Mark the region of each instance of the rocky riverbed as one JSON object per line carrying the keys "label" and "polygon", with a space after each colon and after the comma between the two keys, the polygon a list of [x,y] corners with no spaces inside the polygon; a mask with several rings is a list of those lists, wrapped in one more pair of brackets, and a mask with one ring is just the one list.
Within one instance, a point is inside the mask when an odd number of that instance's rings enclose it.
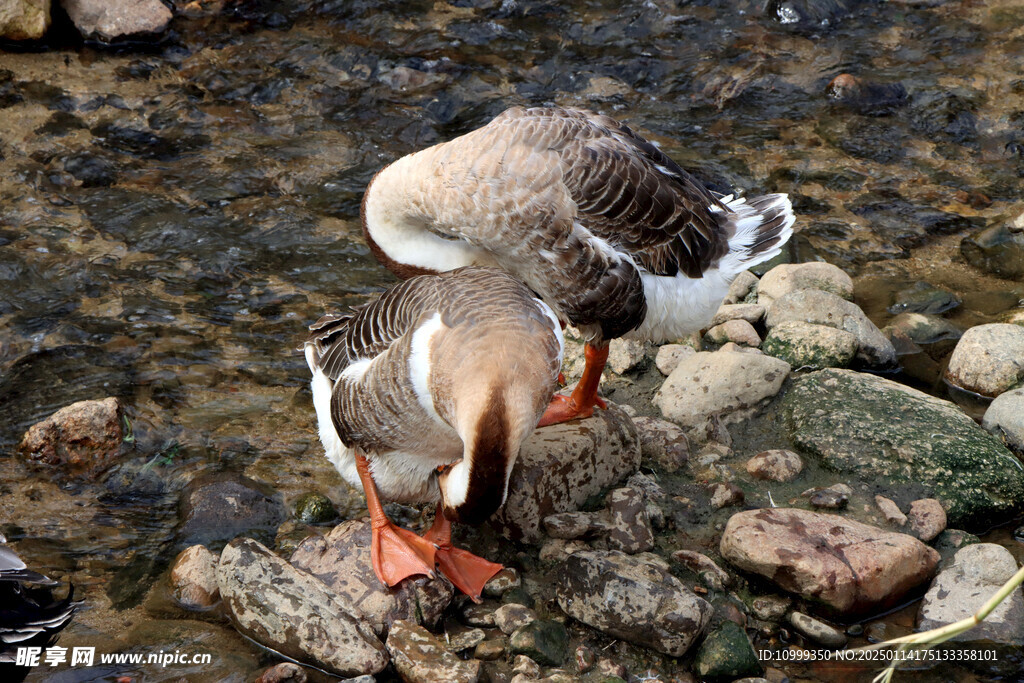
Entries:
{"label": "rocky riverbed", "polygon": [[[871,680],[872,669],[790,661],[805,649],[853,647],[962,618],[1024,559],[1024,477],[1021,151],[1024,102],[1018,63],[1024,14],[1014,3],[739,2],[739,4],[476,2],[174,2],[170,18],[153,3],[150,33],[109,34],[110,17],[79,26],[71,3],[52,3],[50,30],[34,40],[7,32],[0,50],[0,529],[30,566],[73,585],[84,603],[59,643],[111,652],[208,652],[211,664],[35,669],[29,680],[274,681],[372,676],[379,680]],[[792,246],[782,258],[740,278],[706,333],[659,347],[616,341],[602,387],[612,406],[588,421],[537,430],[519,461],[508,507],[487,526],[457,529],[458,542],[506,566],[475,606],[439,579],[384,592],[369,569],[364,503],[321,455],[300,345],[304,327],[325,311],[364,301],[390,281],[362,243],[357,215],[362,189],[376,170],[398,156],[476,127],[509,105],[550,103],[598,109],[629,122],[717,191],[790,192],[799,217]],[[966,642],[996,648],[998,662],[915,667],[914,681],[1019,679],[1023,599],[1017,594]],[[431,512],[390,505],[395,521],[425,530]],[[565,372],[572,383],[583,366],[579,342],[570,343]]]}

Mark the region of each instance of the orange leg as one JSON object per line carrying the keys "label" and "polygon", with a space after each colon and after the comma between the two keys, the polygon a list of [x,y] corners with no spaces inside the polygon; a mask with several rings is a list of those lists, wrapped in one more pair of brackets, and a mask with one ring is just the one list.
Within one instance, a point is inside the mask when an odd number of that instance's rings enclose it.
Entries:
{"label": "orange leg", "polygon": [[490,562],[467,551],[451,545],[451,523],[443,514],[442,507],[439,503],[433,527],[423,537],[437,545],[436,559],[442,573],[460,590],[477,603],[481,602],[481,593],[486,582],[504,567],[499,564]]}
{"label": "orange leg", "polygon": [[582,377],[569,397],[559,394],[554,395],[539,423],[539,427],[591,416],[595,405],[601,408],[606,408],[606,403],[596,395],[599,383],[608,355],[608,344],[596,347],[587,343],[584,348],[585,358],[585,367]]}
{"label": "orange leg", "polygon": [[433,579],[436,545],[406,529],[397,526],[385,515],[365,457],[356,450],[355,456],[357,468],[364,489],[371,518],[372,539],[371,546],[371,555],[374,571],[381,582],[390,587],[397,584],[407,577],[417,575],[427,575]]}

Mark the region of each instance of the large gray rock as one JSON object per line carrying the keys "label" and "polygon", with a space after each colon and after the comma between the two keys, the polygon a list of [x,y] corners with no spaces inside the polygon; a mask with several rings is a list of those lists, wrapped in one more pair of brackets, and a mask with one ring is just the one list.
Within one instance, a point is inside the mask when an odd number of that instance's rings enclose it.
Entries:
{"label": "large gray rock", "polygon": [[778,324],[768,333],[761,347],[764,353],[783,360],[798,369],[821,369],[829,367],[847,367],[856,355],[859,345],[857,337],[849,332],[824,325],[793,321]]}
{"label": "large gray rock", "polygon": [[294,659],[313,665],[340,676],[354,676],[379,673],[387,665],[388,659],[384,646],[377,638],[370,626],[354,616],[354,607],[316,578],[290,565],[255,540],[237,537],[223,549],[217,571],[217,579],[221,595],[237,630],[259,643]]}
{"label": "large gray rock", "polygon": [[50,23],[50,0],[0,0],[0,37],[15,40],[32,40],[40,38],[44,35]]}
{"label": "large gray rock", "polygon": [[1004,392],[994,399],[984,414],[982,425],[986,430],[1001,438],[1008,446],[1019,454],[1024,454],[1024,388]]}
{"label": "large gray rock", "polygon": [[887,531],[838,516],[797,509],[771,508],[737,513],[729,519],[719,547],[723,558],[741,569],[766,577],[784,589],[825,605],[843,615],[876,610],[895,604],[911,590],[930,578],[939,560],[938,552],[909,535]]}
{"label": "large gray rock", "polygon": [[[941,571],[932,583],[921,604],[918,616],[918,630],[930,630],[970,617],[1019,570],[1013,556],[1005,547],[990,543],[980,543],[967,546],[956,552],[952,564]],[[1024,647],[1024,589],[1018,587],[977,626],[953,639],[958,642],[972,643],[978,646],[991,642]]]}
{"label": "large gray rock", "polygon": [[1006,323],[994,323],[969,328],[957,343],[950,360],[945,376],[948,381],[961,388],[987,396],[994,397],[1006,391],[1019,387],[1024,381],[1024,327]]}
{"label": "large gray rock", "polygon": [[182,493],[179,505],[181,521],[177,530],[178,540],[184,544],[212,544],[218,541],[225,541],[242,534],[253,535],[271,539],[279,525],[286,519],[287,515],[281,496],[266,484],[232,472],[225,472],[198,476],[190,483]]}
{"label": "large gray rock", "polygon": [[686,427],[696,427],[706,422],[711,415],[722,414],[726,423],[744,419],[766,399],[776,395],[790,370],[789,363],[758,353],[719,351],[714,353],[702,352],[684,359],[670,374],[656,394],[653,401],[667,419]]}
{"label": "large gray rock", "polygon": [[796,264],[782,264],[773,268],[762,277],[758,286],[758,301],[760,305],[768,306],[790,292],[809,289],[825,291],[846,299],[852,299],[854,287],[851,277],[834,265],[822,261]]}
{"label": "large gray rock", "polygon": [[534,543],[542,538],[541,522],[544,518],[555,513],[578,510],[586,499],[638,470],[641,454],[638,434],[629,416],[616,406],[610,403],[607,410],[597,409],[592,418],[538,428],[523,446],[512,471],[506,503],[492,521],[499,531],[513,540]]}
{"label": "large gray rock", "polygon": [[18,449],[32,461],[43,466],[57,479],[63,481],[76,478],[91,479],[114,463],[123,449],[122,409],[117,399],[112,397],[106,399],[80,401],[61,408],[47,418],[31,426],[24,434]]}
{"label": "large gray rock", "polygon": [[584,551],[569,555],[557,577],[556,594],[560,608],[574,618],[609,635],[677,657],[683,655],[701,636],[709,623],[713,609],[709,604],[692,593],[668,571],[668,565],[660,558],[647,554],[631,556],[615,551]]}
{"label": "large gray rock", "polygon": [[858,347],[856,357],[868,365],[876,367],[890,367],[896,364],[896,352],[890,340],[872,323],[858,306],[833,294],[814,289],[792,291],[773,302],[767,313],[766,324],[769,330],[787,322],[801,322],[828,326],[851,333],[858,339]]}
{"label": "large gray rock", "polygon": [[158,0],[62,0],[62,5],[71,20],[83,36],[100,38],[107,41],[124,36],[136,34],[157,33],[163,31],[172,18],[172,12]]}
{"label": "large gray rock", "polygon": [[1011,452],[953,404],[877,376],[830,368],[797,379],[781,403],[794,442],[805,455],[816,459],[827,468],[846,475],[847,481],[856,478],[879,490],[890,490],[895,486],[910,487],[917,496],[938,498],[945,508],[950,525],[961,528],[984,526],[1010,518],[1024,510],[1024,472]]}
{"label": "large gray rock", "polygon": [[421,623],[431,628],[435,627],[454,596],[454,588],[444,577],[430,579],[424,576],[406,579],[394,588],[389,588],[380,582],[373,569],[371,558],[371,528],[368,520],[351,520],[338,525],[325,536],[314,535],[306,539],[296,548],[290,560],[293,565],[315,576],[345,598],[354,608],[353,614],[371,625],[376,633],[383,638],[395,621],[404,620]]}
{"label": "large gray rock", "polygon": [[387,640],[387,646],[396,670],[403,681],[407,683],[435,683],[442,681],[453,683],[476,683],[480,677],[482,662],[475,660],[464,661],[446,649],[435,636],[421,626],[408,621],[396,621],[392,627]]}

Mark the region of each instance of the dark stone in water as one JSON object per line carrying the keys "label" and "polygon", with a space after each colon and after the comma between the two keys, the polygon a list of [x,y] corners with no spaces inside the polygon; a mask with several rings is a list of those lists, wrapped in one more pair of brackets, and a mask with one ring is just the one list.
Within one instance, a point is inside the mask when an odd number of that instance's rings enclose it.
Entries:
{"label": "dark stone in water", "polygon": [[77,129],[82,129],[87,127],[85,123],[75,115],[61,111],[57,111],[52,115],[48,121],[41,126],[35,129],[35,134],[61,136],[66,135]]}
{"label": "dark stone in water", "polygon": [[974,111],[978,105],[971,100],[975,99],[971,94],[942,91],[921,97],[915,106],[911,118],[914,129],[917,135],[927,138],[945,138],[955,143],[964,144],[976,142],[978,134],[977,129],[977,116]]}
{"label": "dark stone in water", "polygon": [[908,103],[908,94],[903,85],[898,83],[889,84],[866,82],[849,74],[841,74],[831,81],[826,90],[826,94],[832,99],[859,114],[869,116],[886,116]]}
{"label": "dark stone in water", "polygon": [[1006,225],[1002,224],[978,231],[963,239],[960,246],[961,253],[970,265],[984,272],[993,274],[1011,280],[1024,277],[1024,232],[1012,232]]}
{"label": "dark stone in water", "polygon": [[176,535],[179,545],[203,544],[209,546],[224,542],[243,534],[271,539],[277,528],[287,517],[280,495],[269,486],[238,474],[226,472],[200,476],[191,482],[184,491],[179,504],[181,521]]}
{"label": "dark stone in water", "polygon": [[81,182],[83,187],[104,187],[112,185],[117,180],[118,170],[115,163],[97,154],[87,151],[83,151],[68,157],[64,162],[64,169]]}
{"label": "dark stone in water", "polygon": [[715,681],[731,681],[739,678],[760,676],[763,670],[759,660],[744,629],[732,621],[725,620],[719,628],[708,635],[696,654],[694,669],[702,680]]}
{"label": "dark stone in water", "polygon": [[897,245],[904,248],[914,248],[925,243],[933,236],[951,234],[968,228],[975,224],[974,219],[926,206],[917,205],[902,199],[885,199],[877,202],[877,196],[866,195],[861,199],[850,203],[846,207],[852,212],[867,219],[873,232],[892,241]]}
{"label": "dark stone in water", "polygon": [[952,309],[960,305],[961,300],[956,294],[922,281],[896,293],[894,303],[887,309],[891,314],[910,313],[937,315]]}
{"label": "dark stone in water", "polygon": [[108,121],[96,125],[91,131],[100,145],[114,151],[139,157],[144,159],[169,160],[209,144],[209,138],[202,135],[184,136],[176,138],[160,136],[148,131],[119,126]]}
{"label": "dark stone in water", "polygon": [[338,517],[338,513],[330,499],[319,493],[309,492],[299,497],[295,504],[295,516],[301,522],[309,524],[322,524],[330,522]]}
{"label": "dark stone in water", "polygon": [[565,626],[555,621],[536,620],[520,628],[513,633],[510,638],[510,646],[513,654],[524,654],[540,664],[546,666],[560,666],[566,657],[569,639],[569,635]]}
{"label": "dark stone in water", "polygon": [[832,28],[861,3],[857,0],[769,0],[765,7],[765,15],[774,22],[799,31],[812,31]]}

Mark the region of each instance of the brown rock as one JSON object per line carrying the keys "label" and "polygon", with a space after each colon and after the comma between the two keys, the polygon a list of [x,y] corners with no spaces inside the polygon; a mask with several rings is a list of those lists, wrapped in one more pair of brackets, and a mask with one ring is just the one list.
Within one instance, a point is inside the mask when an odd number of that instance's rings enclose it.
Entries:
{"label": "brown rock", "polygon": [[454,596],[454,588],[446,579],[421,577],[407,579],[394,588],[384,586],[373,571],[371,560],[371,542],[370,523],[365,520],[352,520],[341,523],[325,536],[311,536],[302,542],[290,558],[292,564],[316,577],[343,596],[355,607],[357,616],[370,624],[378,635],[384,635],[397,620],[421,621],[434,628]]}
{"label": "brown rock", "polygon": [[638,469],[640,462],[640,444],[636,429],[628,415],[611,403],[607,410],[597,410],[592,418],[538,428],[523,446],[512,471],[505,505],[491,520],[498,530],[512,540],[534,543],[542,538],[541,522],[547,515],[578,510],[587,498],[614,484]]}
{"label": "brown rock", "polygon": [[500,606],[494,613],[494,623],[504,634],[509,635],[519,628],[528,624],[536,620],[537,616],[533,610],[523,605],[510,603]]}
{"label": "brown rock", "polygon": [[544,530],[549,537],[556,539],[577,539],[598,531],[607,529],[607,521],[602,514],[590,512],[567,512],[546,516],[543,521]]}
{"label": "brown rock", "polygon": [[56,476],[62,479],[75,477],[90,478],[100,473],[114,462],[120,454],[123,443],[122,415],[118,399],[111,397],[101,400],[81,401],[62,408],[49,417],[29,428],[19,445],[19,450],[32,460],[53,469]]}
{"label": "brown rock", "polygon": [[282,662],[271,667],[266,670],[256,679],[254,683],[306,683],[307,679],[307,675],[304,669],[299,665],[289,662]]}
{"label": "brown rock", "polygon": [[774,449],[759,453],[750,459],[746,464],[746,471],[752,476],[759,479],[782,482],[790,481],[796,478],[801,472],[803,468],[803,461],[797,453],[783,449]]}
{"label": "brown rock", "polygon": [[501,639],[486,640],[475,647],[473,655],[475,659],[486,661],[492,661],[500,658],[505,654],[507,647],[507,643]]}
{"label": "brown rock", "polygon": [[909,535],[891,532],[833,515],[795,509],[777,508],[745,511],[733,515],[726,526],[720,545],[720,552],[725,559],[741,569],[767,577],[784,589],[823,603],[841,613],[854,613],[881,608],[896,603],[908,592],[928,579],[935,570],[940,555],[935,551]]}
{"label": "brown rock", "polygon": [[641,491],[632,487],[624,487],[613,491],[607,496],[610,530],[609,528],[608,543],[610,548],[632,554],[649,550],[654,547],[653,531],[648,517],[645,499]]}
{"label": "brown rock", "polygon": [[911,502],[908,518],[911,532],[922,541],[927,542],[933,539],[947,527],[947,517],[944,509],[939,501],[935,499],[922,499]]}
{"label": "brown rock", "polygon": [[124,36],[136,34],[157,33],[163,31],[172,18],[172,12],[158,0],[62,0],[61,4],[78,30],[86,37],[94,36],[107,41]]}
{"label": "brown rock", "polygon": [[182,607],[191,610],[203,610],[211,607],[219,601],[220,597],[216,576],[217,556],[202,545],[194,545],[181,552],[173,562],[169,577],[173,596]]}
{"label": "brown rock", "polygon": [[685,566],[691,571],[697,574],[708,587],[720,591],[731,583],[731,577],[712,560],[703,554],[689,550],[678,550],[672,554],[672,558]]}
{"label": "brown rock", "polygon": [[894,526],[901,527],[907,523],[907,517],[892,500],[876,494],[874,499],[876,504],[882,513],[888,523]]}
{"label": "brown rock", "polygon": [[744,491],[738,486],[732,483],[718,483],[712,485],[710,489],[711,500],[710,501],[711,506],[716,509],[742,504],[745,499]]}
{"label": "brown rock", "polygon": [[689,442],[683,430],[678,426],[668,421],[653,417],[638,417],[633,419],[639,434],[643,464],[668,473],[674,473],[686,464],[689,458]]}
{"label": "brown rock", "polygon": [[2,0],[0,4],[0,37],[12,40],[33,40],[41,38],[45,33],[50,23],[50,0]]}
{"label": "brown rock", "polygon": [[386,644],[395,668],[402,680],[408,683],[435,683],[439,681],[454,683],[476,683],[480,676],[482,664],[475,660],[464,661],[446,650],[434,635],[421,626],[411,622],[399,620],[392,625]]}

